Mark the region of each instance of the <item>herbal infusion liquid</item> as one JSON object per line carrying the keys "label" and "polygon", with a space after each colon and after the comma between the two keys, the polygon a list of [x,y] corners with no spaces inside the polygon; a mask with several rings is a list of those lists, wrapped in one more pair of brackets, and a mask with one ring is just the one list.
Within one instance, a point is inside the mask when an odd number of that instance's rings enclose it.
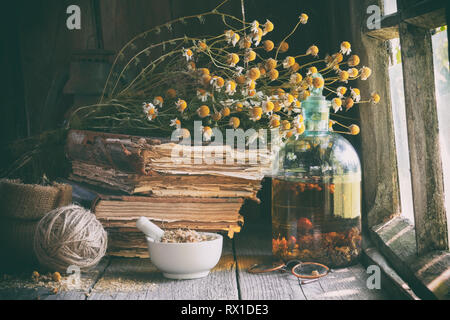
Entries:
{"label": "herbal infusion liquid", "polygon": [[272,246],[273,254],[285,260],[296,258],[305,262],[309,261],[318,262],[333,267],[342,267],[355,263],[361,251],[360,191],[360,183],[359,176],[350,174],[345,176],[335,176],[331,178],[314,177],[309,179],[301,179],[291,180],[275,178],[272,181]]}

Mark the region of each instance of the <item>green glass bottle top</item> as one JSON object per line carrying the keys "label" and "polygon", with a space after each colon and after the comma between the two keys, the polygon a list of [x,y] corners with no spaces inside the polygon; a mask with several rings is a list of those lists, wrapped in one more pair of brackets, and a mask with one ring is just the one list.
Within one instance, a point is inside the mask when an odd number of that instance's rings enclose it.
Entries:
{"label": "green glass bottle top", "polygon": [[[331,102],[327,100],[322,94],[323,88],[315,88],[311,89],[311,94],[306,100],[302,102],[302,110],[304,119],[305,129],[305,134],[320,134],[320,132],[324,132],[328,131],[329,119],[329,113]],[[322,74],[316,73],[311,76],[314,78],[318,77],[323,79]]]}

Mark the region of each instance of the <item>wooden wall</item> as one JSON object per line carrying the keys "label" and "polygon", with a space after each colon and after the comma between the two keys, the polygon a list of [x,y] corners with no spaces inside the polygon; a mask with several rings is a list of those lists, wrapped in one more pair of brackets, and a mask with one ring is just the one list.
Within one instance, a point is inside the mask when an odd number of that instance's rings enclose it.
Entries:
{"label": "wooden wall", "polygon": [[[4,116],[0,120],[2,142],[39,133],[45,130],[58,127],[62,123],[64,114],[72,102],[71,97],[62,94],[62,88],[68,77],[69,66],[73,51],[96,48],[98,36],[94,23],[93,6],[94,0],[18,0],[9,2],[2,10],[2,30],[0,59],[2,66],[2,93],[0,102]],[[116,52],[134,35],[177,17],[209,11],[222,1],[216,0],[97,0],[101,15],[101,27],[104,49]],[[322,53],[335,51],[340,43],[339,30],[329,27],[343,15],[332,12],[328,3],[333,1],[283,1],[282,6],[279,2],[264,0],[246,0],[247,21],[257,19],[262,22],[267,18],[274,22],[276,27],[273,36],[280,39],[295,24],[301,12],[307,12],[310,17],[310,23],[306,25],[292,37],[290,44],[293,49],[304,50],[313,43],[320,46]],[[66,29],[67,7],[73,3],[81,7],[81,30],[70,30]],[[174,33],[182,34],[188,32],[221,32],[224,28],[215,21],[206,21],[205,25],[186,29],[175,28]],[[231,0],[220,9],[241,16],[240,0]]]}

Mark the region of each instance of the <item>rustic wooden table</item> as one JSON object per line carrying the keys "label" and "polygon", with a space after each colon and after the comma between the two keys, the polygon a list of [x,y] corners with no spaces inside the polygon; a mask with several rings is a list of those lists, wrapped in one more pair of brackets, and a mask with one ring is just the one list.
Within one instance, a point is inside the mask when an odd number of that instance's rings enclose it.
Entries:
{"label": "rustic wooden table", "polygon": [[367,276],[366,269],[361,265],[335,270],[325,277],[315,282],[303,284],[294,276],[289,273],[276,272],[263,274],[251,274],[246,271],[248,267],[270,257],[271,251],[270,234],[264,234],[268,231],[261,231],[237,234],[233,240],[225,239],[222,257],[219,263],[206,278],[194,280],[170,280],[163,278],[160,272],[152,264],[149,259],[132,259],[112,257],[105,257],[98,266],[89,272],[82,273],[82,290],[59,291],[56,295],[47,288],[14,288],[0,289],[0,299],[53,299],[98,300],[112,299],[185,300],[320,300],[390,299],[385,292],[375,289],[369,290],[366,285]]}

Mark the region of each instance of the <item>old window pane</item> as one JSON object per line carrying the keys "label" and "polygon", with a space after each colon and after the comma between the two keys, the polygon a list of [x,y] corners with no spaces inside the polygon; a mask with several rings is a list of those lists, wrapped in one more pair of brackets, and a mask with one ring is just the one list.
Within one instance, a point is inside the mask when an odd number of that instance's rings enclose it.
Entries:
{"label": "old window pane", "polygon": [[384,15],[387,15],[392,14],[397,12],[397,5],[396,0],[384,0]]}
{"label": "old window pane", "polygon": [[449,68],[448,43],[446,27],[443,27],[436,30],[434,35],[432,36],[433,54],[436,93],[441,147],[441,153],[444,177],[445,202],[447,215],[448,230],[450,230],[450,75]]}
{"label": "old window pane", "polygon": [[391,58],[389,70],[391,98],[394,120],[398,168],[402,215],[414,225],[414,216],[412,196],[408,140],[407,131],[405,107],[404,92],[403,73],[401,60],[400,43],[399,39],[390,40],[391,50]]}

